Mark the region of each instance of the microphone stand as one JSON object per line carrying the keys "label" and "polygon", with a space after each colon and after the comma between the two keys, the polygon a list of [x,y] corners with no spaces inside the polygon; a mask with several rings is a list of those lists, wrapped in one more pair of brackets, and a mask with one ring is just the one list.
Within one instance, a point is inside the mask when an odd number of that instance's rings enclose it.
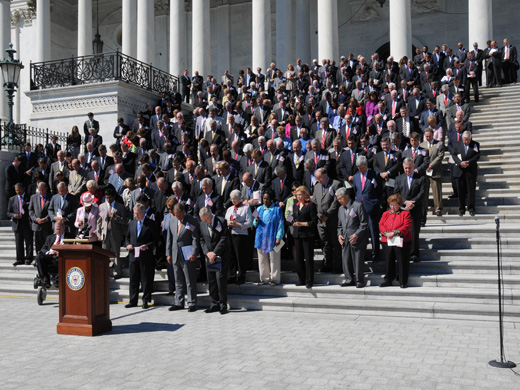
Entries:
{"label": "microphone stand", "polygon": [[499,316],[500,352],[500,361],[496,360],[489,361],[489,365],[493,367],[500,368],[512,368],[517,367],[515,363],[505,359],[504,351],[503,338],[503,324],[502,301],[502,288],[501,271],[500,248],[500,220],[498,216],[495,217],[496,229],[496,235],[497,257],[498,284],[498,294]]}

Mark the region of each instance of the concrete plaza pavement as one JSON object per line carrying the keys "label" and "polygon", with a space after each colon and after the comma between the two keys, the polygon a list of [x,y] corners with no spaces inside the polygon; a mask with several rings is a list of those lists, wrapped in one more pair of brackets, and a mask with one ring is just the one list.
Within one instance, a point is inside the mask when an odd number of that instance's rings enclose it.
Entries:
{"label": "concrete plaza pavement", "polygon": [[[40,307],[33,298],[0,297],[0,349],[0,389],[154,389],[241,389],[297,390],[316,389],[520,389],[520,376],[512,370],[488,367],[488,361],[498,357],[498,324],[490,322],[440,320],[256,311],[232,311],[228,314],[196,312],[169,312],[166,306],[127,309],[121,304],[110,305],[113,331],[94,338],[57,335],[58,300],[48,300]],[[520,362],[520,324],[505,323],[505,343],[509,361]]]}

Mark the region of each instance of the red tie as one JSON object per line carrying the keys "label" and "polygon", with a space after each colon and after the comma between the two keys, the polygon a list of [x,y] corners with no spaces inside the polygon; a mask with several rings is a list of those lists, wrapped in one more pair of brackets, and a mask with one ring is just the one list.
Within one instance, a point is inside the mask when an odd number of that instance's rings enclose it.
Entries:
{"label": "red tie", "polygon": [[280,183],[280,190],[283,191],[284,182],[282,180]]}
{"label": "red tie", "polygon": [[364,190],[365,184],[366,179],[364,175],[362,175],[361,178],[362,187],[362,191]]}
{"label": "red tie", "polygon": [[396,114],[396,101],[394,100],[392,104],[392,116],[394,117]]}
{"label": "red tie", "polygon": [[458,133],[457,136],[457,141],[460,141],[460,133]]}
{"label": "red tie", "polygon": [[43,196],[41,196],[41,208],[43,211],[45,200]]}
{"label": "red tie", "polygon": [[317,165],[317,155],[315,152],[314,158],[315,166]]}
{"label": "red tie", "polygon": [[446,95],[444,99],[445,107],[447,107],[447,99]]}
{"label": "red tie", "polygon": [[323,130],[322,140],[321,145],[322,149],[325,149],[325,144],[326,132],[327,131]]}
{"label": "red tie", "polygon": [[98,175],[96,171],[94,177],[95,175],[95,181],[98,181]]}
{"label": "red tie", "polygon": [[412,159],[415,159],[416,151],[416,149],[414,149],[413,148]]}

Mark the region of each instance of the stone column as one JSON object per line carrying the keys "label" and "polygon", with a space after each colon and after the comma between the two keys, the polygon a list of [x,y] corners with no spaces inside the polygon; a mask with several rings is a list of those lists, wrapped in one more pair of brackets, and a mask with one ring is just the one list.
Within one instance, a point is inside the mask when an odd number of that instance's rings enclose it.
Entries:
{"label": "stone column", "polygon": [[147,64],[153,64],[155,59],[155,38],[154,5],[154,0],[137,0],[137,59]]}
{"label": "stone column", "polygon": [[338,24],[337,19],[337,0],[319,0],[318,4],[318,60],[321,64],[322,59],[338,60],[339,51],[338,46],[338,37],[337,28]]}
{"label": "stone column", "polygon": [[156,41],[155,50],[155,66],[163,71],[168,72],[168,17],[169,9],[167,0],[162,0],[155,3],[155,43]]}
{"label": "stone column", "polygon": [[185,10],[184,0],[170,0],[170,26],[169,49],[169,73],[175,76],[180,76],[186,68],[186,41]]}
{"label": "stone column", "polygon": [[84,56],[91,55],[93,52],[92,25],[92,0],[78,0],[78,39],[77,43],[78,51],[77,49],[78,56]]}
{"label": "stone column", "polygon": [[230,19],[229,0],[218,0],[216,12],[217,14],[217,20],[219,21],[218,28],[219,33],[218,38],[218,61],[215,77],[219,83],[221,82],[220,78],[226,69],[232,73],[230,66],[230,25],[229,21]]}
{"label": "stone column", "polygon": [[411,58],[412,52],[411,1],[412,0],[392,0],[390,3],[390,13],[389,17],[390,23],[390,53],[397,62],[404,56]]}
{"label": "stone column", "polygon": [[36,5],[37,5],[36,16],[36,48],[37,46],[35,62],[49,61],[51,58],[51,33],[50,26],[51,28],[50,11],[50,0],[37,0]]}
{"label": "stone column", "polygon": [[486,47],[486,42],[493,39],[493,30],[492,7],[492,0],[468,0],[468,10],[469,40],[465,46],[470,50],[473,48],[473,43],[477,42],[480,49],[484,50]]}
{"label": "stone column", "polygon": [[[12,38],[13,48],[18,51],[14,54],[15,59],[20,59],[20,29],[24,22],[22,15],[19,11],[15,11],[10,15],[12,15],[11,20],[13,29],[12,32]],[[24,70],[23,69],[20,77],[19,88],[15,95],[14,114],[14,119],[13,119],[15,123],[20,123],[21,103],[21,95],[20,91],[22,90],[22,79]]]}
{"label": "stone column", "polygon": [[[284,73],[289,63],[295,63],[294,52],[293,27],[293,0],[276,0],[276,60],[278,69],[279,67]],[[298,4],[298,8],[303,5]],[[299,20],[298,23],[302,23]]]}
{"label": "stone column", "polygon": [[193,72],[198,71],[205,79],[208,74],[210,74],[211,65],[210,26],[210,0],[192,0],[192,67]]}
{"label": "stone column", "polygon": [[[0,59],[7,58],[7,53],[4,51],[9,48],[9,44],[11,40],[11,21],[10,0],[0,0],[0,24],[1,22],[0,31]],[[0,85],[0,120],[7,120],[8,112],[7,102],[7,98],[2,85]],[[0,84],[2,84],[2,78],[0,75]],[[18,47],[14,47],[14,49],[19,50]],[[17,91],[16,95],[19,95],[19,91]]]}
{"label": "stone column", "polygon": [[136,27],[137,21],[137,4],[136,0],[122,0],[122,53],[134,58],[136,58],[136,51],[137,31]]}
{"label": "stone column", "polygon": [[252,45],[253,49],[252,58],[252,69],[255,74],[257,67],[261,67],[264,72],[271,62],[272,55],[271,48],[271,5],[270,0],[252,0]]}
{"label": "stone column", "polygon": [[298,0],[296,8],[295,39],[296,57],[302,58],[302,63],[310,63],[311,59],[310,40],[310,0]]}

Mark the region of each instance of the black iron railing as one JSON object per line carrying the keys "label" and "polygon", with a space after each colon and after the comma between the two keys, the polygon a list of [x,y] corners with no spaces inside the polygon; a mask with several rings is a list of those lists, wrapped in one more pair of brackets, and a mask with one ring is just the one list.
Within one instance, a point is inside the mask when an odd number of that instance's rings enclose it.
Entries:
{"label": "black iron railing", "polygon": [[80,85],[118,80],[129,83],[154,92],[160,93],[164,91],[171,92],[175,85],[178,89],[179,78],[117,51],[112,53],[108,53],[35,63],[31,63],[30,67],[31,79],[31,90],[54,88],[75,85]]}
{"label": "black iron railing", "polygon": [[67,138],[67,134],[62,132],[53,131],[46,129],[41,129],[28,126],[25,124],[13,124],[9,126],[8,122],[0,122],[0,150],[5,151],[19,152],[23,151],[23,145],[28,142],[31,143],[33,150],[37,144],[42,144],[44,147],[51,142],[51,136],[57,136],[59,145],[60,143],[63,150],[65,150]]}

